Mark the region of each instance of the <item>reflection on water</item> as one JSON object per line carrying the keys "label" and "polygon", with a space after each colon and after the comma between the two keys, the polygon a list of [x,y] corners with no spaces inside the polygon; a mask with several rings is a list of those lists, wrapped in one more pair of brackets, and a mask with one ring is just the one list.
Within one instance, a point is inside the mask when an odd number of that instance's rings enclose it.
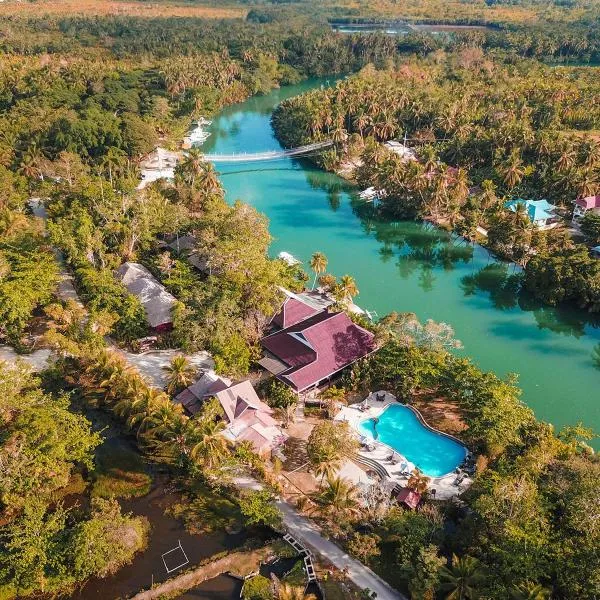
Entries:
{"label": "reflection on water", "polygon": [[[518,373],[524,401],[533,408],[538,416],[559,426],[580,420],[600,430],[600,405],[594,392],[600,382],[600,370],[595,368],[591,353],[600,342],[600,318],[572,308],[553,308],[539,305],[521,290],[519,269],[495,259],[485,249],[426,223],[384,221],[375,213],[372,205],[359,200],[355,188],[336,176],[316,168],[304,159],[287,159],[249,165],[219,164],[228,200],[243,199],[268,216],[273,237],[272,254],[285,250],[300,259],[309,271],[310,256],[317,251],[323,252],[329,260],[328,271],[336,276],[353,275],[361,292],[356,301],[359,305],[382,316],[392,311],[415,312],[420,319],[432,319],[450,324],[464,345],[464,353],[472,357],[482,368],[494,370],[501,376],[510,372]],[[269,116],[274,106],[283,99],[322,84],[321,80],[291,86],[226,109],[214,120],[210,130],[213,134],[205,144],[207,152],[223,153],[274,150],[280,147],[272,132]]]}
{"label": "reflection on water", "polygon": [[152,527],[147,549],[136,556],[131,564],[124,567],[113,576],[103,579],[91,579],[71,597],[78,600],[110,600],[133,595],[141,589],[148,588],[154,583],[162,582],[169,578],[162,560],[162,554],[177,546],[180,540],[191,564],[197,564],[203,559],[227,549],[235,548],[243,542],[246,534],[230,535],[224,532],[202,535],[191,535],[185,529],[182,523],[165,513],[168,508],[180,500],[177,495],[165,489],[163,483],[160,479],[149,494],[141,498],[120,501],[124,513],[146,516]]}

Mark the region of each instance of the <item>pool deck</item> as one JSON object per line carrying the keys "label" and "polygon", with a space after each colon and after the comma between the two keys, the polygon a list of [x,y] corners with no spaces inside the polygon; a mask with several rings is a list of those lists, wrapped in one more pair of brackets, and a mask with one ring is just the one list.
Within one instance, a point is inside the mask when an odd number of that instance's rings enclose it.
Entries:
{"label": "pool deck", "polygon": [[[364,401],[342,408],[335,417],[335,421],[344,421],[350,424],[358,438],[362,437],[359,431],[359,423],[364,420],[380,416],[387,406],[398,403],[396,397],[388,392],[380,391],[371,393]],[[401,458],[396,464],[392,464],[388,459],[393,449],[389,446],[381,442],[373,441],[374,451],[368,451],[363,448],[358,452],[361,456],[378,462],[387,472],[391,481],[406,487],[408,478],[401,474],[402,470],[400,466],[404,463],[408,464],[407,471],[414,469],[414,464],[406,459],[395,450],[395,454]],[[454,499],[473,483],[470,478],[465,477],[459,487],[454,483],[458,475],[454,473],[440,477],[432,477],[429,486],[429,490],[435,490],[435,498],[442,500]],[[376,401],[376,394],[386,394],[383,401]],[[366,404],[366,409],[360,410]]]}

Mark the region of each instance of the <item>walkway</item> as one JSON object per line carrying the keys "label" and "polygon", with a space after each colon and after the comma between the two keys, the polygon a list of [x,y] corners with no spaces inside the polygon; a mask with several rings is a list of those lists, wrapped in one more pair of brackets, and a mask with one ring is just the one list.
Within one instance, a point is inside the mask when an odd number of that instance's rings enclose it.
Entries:
{"label": "walkway", "polygon": [[273,553],[272,547],[269,545],[256,550],[233,552],[225,556],[212,561],[209,559],[193,570],[182,574],[154,587],[153,589],[141,592],[133,596],[132,600],[150,600],[167,597],[175,597],[174,593],[178,596],[182,593],[195,587],[203,582],[214,578],[225,573],[229,573],[233,576],[241,579],[258,570],[261,563]]}
{"label": "walkway", "polygon": [[317,525],[308,519],[298,514],[296,510],[284,501],[277,501],[277,506],[283,514],[283,520],[287,529],[291,534],[314,552],[320,555],[341,570],[347,568],[348,578],[361,589],[367,588],[377,594],[377,600],[408,600],[402,594],[390,586],[372,571],[357,560],[351,557],[335,544],[322,536]]}
{"label": "walkway", "polygon": [[229,163],[246,162],[253,162],[273,160],[277,160],[282,158],[306,155],[330,146],[334,143],[331,139],[286,150],[274,151],[270,151],[248,154],[243,153],[225,154],[204,154],[203,158],[208,161],[213,162]]}

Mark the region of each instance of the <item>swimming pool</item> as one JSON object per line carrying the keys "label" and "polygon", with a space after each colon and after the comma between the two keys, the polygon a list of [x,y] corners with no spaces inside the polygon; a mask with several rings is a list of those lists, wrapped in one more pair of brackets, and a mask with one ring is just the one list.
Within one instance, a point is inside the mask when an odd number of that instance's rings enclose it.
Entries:
{"label": "swimming pool", "polygon": [[378,418],[377,425],[372,418],[359,422],[359,433],[386,444],[409,460],[426,475],[430,477],[439,477],[450,473],[464,461],[467,451],[465,447],[457,441],[445,435],[434,431],[423,425],[416,413],[411,408],[397,404],[392,404],[387,407]]}

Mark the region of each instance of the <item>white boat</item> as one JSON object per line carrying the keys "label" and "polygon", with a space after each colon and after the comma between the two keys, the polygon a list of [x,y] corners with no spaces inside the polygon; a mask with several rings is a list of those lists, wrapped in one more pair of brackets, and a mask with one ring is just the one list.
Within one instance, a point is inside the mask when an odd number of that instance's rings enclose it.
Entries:
{"label": "white boat", "polygon": [[278,254],[278,258],[284,262],[289,266],[293,266],[301,263],[301,261],[300,261],[291,254],[287,252],[283,251]]}

